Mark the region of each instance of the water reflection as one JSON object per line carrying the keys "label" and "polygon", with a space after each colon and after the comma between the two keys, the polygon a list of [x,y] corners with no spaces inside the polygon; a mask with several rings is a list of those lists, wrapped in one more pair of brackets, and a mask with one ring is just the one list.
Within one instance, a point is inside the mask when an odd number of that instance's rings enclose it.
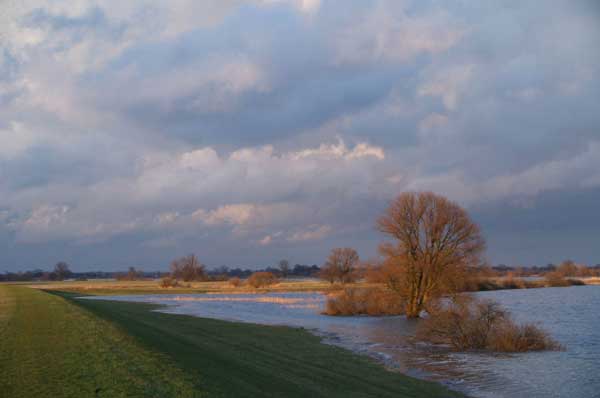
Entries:
{"label": "water reflection", "polygon": [[493,355],[482,353],[455,353],[446,348],[414,343],[413,338],[417,321],[396,317],[330,317],[319,314],[326,298],[319,293],[292,293],[213,295],[150,295],[95,298],[148,302],[166,305],[164,312],[264,324],[304,327],[323,337],[325,342],[338,345],[375,358],[388,367],[413,376],[439,381],[473,396],[485,398],[510,397],[568,397],[581,398],[600,397],[600,332],[600,320],[596,310],[600,305],[600,286],[519,290],[479,293],[483,296],[497,300],[510,310],[518,321],[532,321],[538,323],[569,349],[564,352],[544,352],[508,355]]}

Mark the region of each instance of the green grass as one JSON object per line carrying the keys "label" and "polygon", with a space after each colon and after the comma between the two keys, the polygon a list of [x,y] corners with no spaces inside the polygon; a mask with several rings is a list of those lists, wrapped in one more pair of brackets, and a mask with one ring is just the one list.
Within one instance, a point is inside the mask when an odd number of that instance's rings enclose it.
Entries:
{"label": "green grass", "polygon": [[9,398],[56,397],[163,397],[173,396],[190,397],[201,396],[192,380],[165,355],[150,351],[114,325],[59,297],[40,291],[23,287],[0,285],[0,396]]}
{"label": "green grass", "polygon": [[0,286],[0,292],[14,298],[14,304],[6,304],[17,309],[5,320],[0,319],[0,333],[3,339],[0,351],[0,386],[9,385],[9,397],[62,396],[93,396],[95,386],[103,386],[99,396],[141,396],[182,397],[193,395],[192,389],[208,397],[459,397],[441,386],[387,371],[369,359],[334,346],[321,344],[319,338],[302,329],[256,325],[153,312],[156,306],[147,304],[75,299],[72,293],[56,292],[52,294],[15,287]]}

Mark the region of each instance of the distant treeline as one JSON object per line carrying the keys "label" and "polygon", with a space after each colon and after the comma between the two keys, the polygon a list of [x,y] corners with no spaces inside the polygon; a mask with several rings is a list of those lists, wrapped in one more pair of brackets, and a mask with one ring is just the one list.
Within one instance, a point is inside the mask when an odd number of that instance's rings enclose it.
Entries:
{"label": "distant treeline", "polygon": [[287,271],[285,271],[285,275],[282,275],[282,269],[274,267],[269,267],[261,269],[246,269],[236,268],[230,269],[226,267],[222,267],[212,270],[207,271],[208,274],[214,277],[221,275],[229,278],[230,277],[246,278],[256,272],[269,272],[279,276],[306,277],[316,277],[320,270],[320,267],[316,265],[306,265],[296,264]]}
{"label": "distant treeline", "polygon": [[[57,264],[52,272],[39,269],[17,272],[10,272],[0,273],[0,281],[22,282],[31,281],[49,281],[71,279],[81,280],[94,279],[121,279],[125,280],[142,279],[156,279],[164,277],[171,273],[163,271],[152,271],[150,272],[138,270],[134,267],[130,267],[128,271],[123,271],[107,272],[101,271],[79,272],[71,272],[67,264],[66,269],[61,271]],[[281,275],[282,271],[279,268],[269,267],[261,269],[247,269],[237,268],[219,267],[214,269],[210,269],[206,271],[209,280],[226,280],[233,277],[246,278],[255,272],[270,272],[276,275]],[[305,265],[297,264],[288,271],[285,276],[292,277],[312,277],[317,275],[321,268],[316,265]]]}
{"label": "distant treeline", "polygon": [[502,264],[490,267],[482,267],[480,271],[483,273],[490,271],[488,276],[513,276],[518,277],[539,276],[559,271],[565,274],[565,276],[578,276],[583,277],[600,275],[600,264],[589,266],[577,264],[571,260],[564,260],[560,265],[550,264],[543,266],[532,266],[528,267],[520,266],[510,266]]}
{"label": "distant treeline", "polygon": [[[48,271],[37,269],[19,272],[10,272],[0,273],[0,281],[48,281],[70,279],[82,280],[91,279],[121,279],[125,280],[142,279],[156,279],[171,275],[165,271],[144,271],[138,270],[134,267],[130,267],[128,271],[121,271],[107,272],[101,271],[79,272],[71,272],[67,263],[61,262],[56,265],[53,271]],[[318,265],[308,265],[296,264],[283,274],[281,268],[275,267],[268,267],[260,269],[232,268],[223,266],[206,270],[207,280],[225,280],[235,277],[245,279],[255,272],[269,272],[277,276],[294,277],[313,277],[318,276],[321,269]],[[503,264],[480,269],[485,276],[509,276],[523,277],[548,274],[566,268],[566,264],[574,264],[568,260],[559,265],[550,264],[543,266],[510,266]],[[566,276],[591,276],[600,275],[600,264],[592,266],[578,266],[578,272],[570,273]],[[576,275],[585,269],[587,275]]]}

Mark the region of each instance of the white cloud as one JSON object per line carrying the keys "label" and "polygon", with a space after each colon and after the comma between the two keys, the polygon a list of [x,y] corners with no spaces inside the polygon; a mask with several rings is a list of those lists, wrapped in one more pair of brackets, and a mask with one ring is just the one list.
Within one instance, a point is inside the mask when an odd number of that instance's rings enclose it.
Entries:
{"label": "white cloud", "polygon": [[[248,224],[250,221],[259,217],[263,209],[256,205],[250,204],[235,204],[233,205],[225,205],[209,212],[204,212],[202,220],[209,225],[219,225],[223,224],[242,225]],[[197,210],[194,214],[198,214]]]}
{"label": "white cloud", "polygon": [[349,160],[370,157],[380,160],[384,160],[385,156],[383,148],[370,145],[366,143],[359,143],[352,149],[347,148],[347,147],[342,139],[338,138],[338,144],[322,144],[317,148],[306,149],[295,152],[291,152],[288,156],[291,158],[296,160],[306,158],[337,159],[345,159]]}
{"label": "white cloud", "polygon": [[267,235],[260,239],[258,243],[263,246],[266,246],[271,244],[273,239],[271,235]]}
{"label": "white cloud", "polygon": [[[210,146],[182,152],[158,151],[147,155],[139,162],[136,174],[99,182],[89,187],[58,187],[54,195],[50,196],[46,188],[46,196],[58,202],[74,202],[70,207],[43,206],[35,209],[28,218],[12,226],[23,240],[66,239],[102,239],[130,232],[158,232],[162,229],[192,234],[203,228],[227,228],[240,238],[259,234],[276,236],[268,232],[272,228],[287,230],[313,224],[324,217],[334,217],[336,210],[323,208],[322,201],[331,194],[332,189],[344,190],[346,200],[388,189],[387,172],[374,166],[385,161],[384,149],[361,142],[350,148],[340,139],[337,144],[322,144],[318,147],[279,152],[272,146],[242,148],[222,156]],[[27,213],[27,201],[35,200],[36,190],[24,196],[5,197],[4,202],[14,208],[13,213]],[[321,227],[314,230],[296,231],[291,241],[309,240],[311,236],[325,236],[329,227]]]}
{"label": "white cloud", "polygon": [[316,240],[324,239],[326,237],[332,232],[332,227],[328,225],[310,225],[309,227],[303,230],[298,231],[294,233],[288,237],[288,241],[293,242],[298,242]]}

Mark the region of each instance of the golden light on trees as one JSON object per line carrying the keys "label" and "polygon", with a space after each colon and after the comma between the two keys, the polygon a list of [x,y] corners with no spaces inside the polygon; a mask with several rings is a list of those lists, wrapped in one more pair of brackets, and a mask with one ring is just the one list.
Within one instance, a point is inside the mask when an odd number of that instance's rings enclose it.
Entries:
{"label": "golden light on trees", "polygon": [[417,317],[435,299],[446,293],[456,291],[460,285],[467,267],[480,264],[485,245],[484,240],[477,225],[472,222],[466,211],[457,204],[439,195],[429,192],[408,192],[400,195],[395,199],[377,223],[378,229],[394,240],[381,245],[380,252],[384,257],[383,274],[389,276],[388,286],[397,292],[406,303],[406,316]]}

